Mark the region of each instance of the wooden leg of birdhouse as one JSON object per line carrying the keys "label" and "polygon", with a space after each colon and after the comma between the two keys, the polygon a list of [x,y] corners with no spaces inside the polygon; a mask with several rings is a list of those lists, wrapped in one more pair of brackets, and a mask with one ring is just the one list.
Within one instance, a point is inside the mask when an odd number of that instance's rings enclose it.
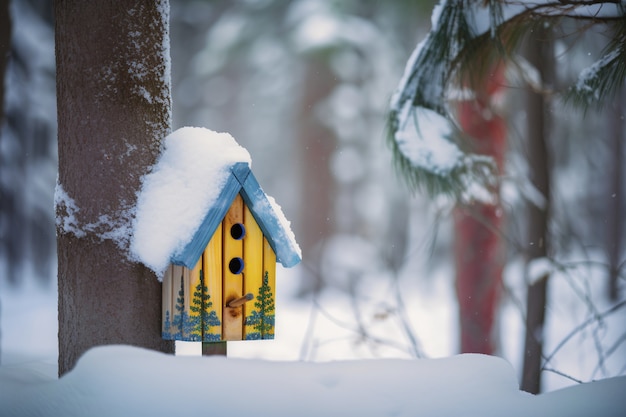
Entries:
{"label": "wooden leg of birdhouse", "polygon": [[206,342],[202,342],[202,356],[211,356],[215,355],[222,356],[227,356],[227,342],[218,342],[217,343],[213,342],[212,343]]}

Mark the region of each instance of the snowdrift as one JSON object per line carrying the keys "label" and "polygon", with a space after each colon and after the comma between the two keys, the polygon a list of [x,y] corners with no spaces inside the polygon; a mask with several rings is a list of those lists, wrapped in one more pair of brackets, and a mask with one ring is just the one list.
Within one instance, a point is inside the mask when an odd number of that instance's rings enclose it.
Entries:
{"label": "snowdrift", "polygon": [[276,362],[215,357],[176,357],[129,346],[110,346],[93,348],[81,358],[74,370],[61,378],[47,380],[12,366],[0,367],[0,415],[16,417],[27,416],[172,416],[189,414],[219,416],[233,415],[248,416],[377,416],[556,416],[609,416],[626,415],[626,377],[613,378],[536,396],[519,391],[513,368],[502,359],[481,355],[461,355],[444,359],[414,360],[364,360],[321,363],[299,362]]}

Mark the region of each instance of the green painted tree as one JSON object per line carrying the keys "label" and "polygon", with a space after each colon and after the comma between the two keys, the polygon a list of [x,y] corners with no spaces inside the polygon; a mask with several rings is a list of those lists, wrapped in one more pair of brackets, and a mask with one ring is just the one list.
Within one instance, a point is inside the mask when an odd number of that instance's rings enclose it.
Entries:
{"label": "green painted tree", "polygon": [[165,313],[165,319],[163,324],[162,337],[164,339],[168,340],[172,340],[173,338],[171,332],[171,328],[172,324],[171,319],[171,315],[169,310],[168,309]]}
{"label": "green painted tree", "polygon": [[186,320],[186,315],[184,305],[184,289],[183,280],[181,277],[181,283],[176,302],[175,309],[178,313],[174,315],[172,322],[175,330],[172,335],[174,339],[179,340],[182,338],[183,330]]}
{"label": "green painted tree", "polygon": [[246,326],[251,326],[255,331],[248,334],[247,339],[269,339],[273,338],[273,333],[271,332],[275,324],[275,307],[274,298],[269,283],[268,272],[266,271],[264,275],[262,285],[259,289],[259,293],[256,298],[255,305],[256,308],[246,320]]}
{"label": "green painted tree", "polygon": [[212,303],[208,289],[204,281],[204,275],[201,269],[198,283],[193,294],[192,306],[190,308],[191,311],[197,314],[190,318],[192,329],[189,340],[209,342],[214,341],[219,341],[221,337],[220,333],[211,333],[211,327],[219,326],[221,323],[216,313],[212,308]]}

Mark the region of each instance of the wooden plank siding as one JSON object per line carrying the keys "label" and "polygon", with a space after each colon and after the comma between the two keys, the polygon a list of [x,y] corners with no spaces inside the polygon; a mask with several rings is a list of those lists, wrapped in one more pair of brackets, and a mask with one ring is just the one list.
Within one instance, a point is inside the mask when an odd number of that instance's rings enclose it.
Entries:
{"label": "wooden plank siding", "polygon": [[203,265],[201,257],[191,271],[183,266],[189,285],[189,289],[188,293],[189,299],[189,305],[186,306],[188,313],[187,317],[189,321],[187,328],[187,333],[185,334],[186,340],[193,341],[202,341],[202,315],[203,295],[201,278],[201,274],[203,274]]}
{"label": "wooden plank siding", "polygon": [[231,272],[231,262],[238,260],[243,260],[243,243],[241,239],[234,239],[231,235],[231,228],[236,224],[243,224],[243,209],[244,205],[241,196],[238,194],[235,198],[223,221],[223,321],[222,336],[223,340],[242,340],[243,336],[243,306],[232,307],[228,307],[229,302],[242,296],[243,288],[243,276],[241,272],[237,273]]}
{"label": "wooden plank siding", "polygon": [[182,340],[183,334],[184,310],[185,312],[184,303],[184,292],[183,267],[178,265],[172,265],[171,272],[171,280],[172,284],[171,287],[172,321],[171,331],[172,339]]}
{"label": "wooden plank siding", "polygon": [[268,298],[265,303],[265,310],[264,314],[267,326],[262,333],[262,339],[274,339],[275,319],[275,305],[276,283],[276,256],[271,246],[266,238],[264,238],[263,256],[264,274],[264,279],[268,281],[263,284],[267,286],[268,294],[267,293]]}
{"label": "wooden plank siding", "polygon": [[256,330],[254,326],[254,317],[260,314],[259,307],[255,306],[256,299],[259,294],[259,290],[262,284],[263,272],[263,234],[260,228],[246,204],[244,211],[244,223],[246,230],[246,235],[243,240],[245,265],[244,274],[244,294],[251,294],[253,298],[248,302],[244,304],[244,313],[245,321],[243,338],[247,340],[261,339],[261,333]]}
{"label": "wooden plank siding", "polygon": [[[196,265],[191,270],[184,266],[171,264],[163,277],[163,315],[162,334],[164,339],[211,342],[266,339],[274,339],[275,305],[276,254],[251,209],[247,205],[242,195],[237,194],[222,221],[218,225]],[[242,302],[236,306],[228,306],[229,302],[238,299]],[[240,272],[236,262],[242,263]],[[250,299],[242,301],[246,295]],[[230,265],[233,259],[237,261]]]}
{"label": "wooden plank siding", "polygon": [[162,338],[168,340],[172,340],[172,330],[173,310],[174,306],[172,303],[172,269],[173,265],[170,264],[164,274],[162,282]]}
{"label": "wooden plank siding", "polygon": [[190,270],[185,267],[178,267],[180,268],[183,285],[184,297],[183,295],[184,303],[184,314],[182,320],[182,336],[183,340],[192,340],[191,332],[192,334],[190,315],[191,297],[192,291],[190,283]]}
{"label": "wooden plank siding", "polygon": [[204,268],[205,282],[209,296],[209,302],[205,307],[206,317],[216,317],[205,329],[203,336],[203,342],[222,341],[223,300],[222,291],[223,272],[222,243],[223,225],[220,223],[209,243],[202,256]]}

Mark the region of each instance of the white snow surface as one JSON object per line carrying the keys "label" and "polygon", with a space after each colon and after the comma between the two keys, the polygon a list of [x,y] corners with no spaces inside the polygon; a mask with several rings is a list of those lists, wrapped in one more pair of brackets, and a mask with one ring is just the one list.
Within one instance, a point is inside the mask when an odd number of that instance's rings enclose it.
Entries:
{"label": "white snow surface", "polygon": [[229,167],[238,162],[245,162],[251,165],[251,159],[247,150],[239,145],[231,135],[197,127],[183,127],[168,135],[165,140],[163,152],[151,172],[144,176],[138,197],[130,249],[131,256],[153,270],[160,278],[170,262],[171,256],[182,249],[192,238],[211,205],[214,204],[229,175]]}
{"label": "white snow surface", "polygon": [[61,184],[57,181],[55,188],[54,201],[55,208],[65,212],[63,212],[56,216],[56,226],[62,233],[72,233],[79,237],[83,237],[87,234],[79,226],[79,222],[76,215],[80,210],[76,204],[75,200],[68,195]]}
{"label": "white snow surface", "polygon": [[546,277],[553,273],[555,266],[553,262],[549,258],[545,257],[532,259],[529,263],[527,267],[527,277],[529,285],[531,285],[535,283],[541,279]]}
{"label": "white snow surface", "polygon": [[22,369],[6,366],[0,367],[0,415],[16,417],[27,416],[126,416],[227,415],[288,417],[321,416],[482,416],[544,416],[593,417],[626,415],[626,402],[622,399],[626,388],[626,377],[613,378],[536,396],[519,391],[513,368],[503,359],[489,356],[469,354],[440,359],[403,360],[395,359],[342,361],[323,363],[283,362],[215,357],[173,356],[134,347],[118,345],[94,348],[82,356],[74,370],[59,379],[30,375]]}
{"label": "white snow surface", "polygon": [[[415,280],[415,269],[410,269],[401,288],[408,301],[406,308],[424,355],[436,359],[411,359],[405,348],[403,333],[393,318],[379,317],[392,309],[387,278],[383,278],[371,254],[344,240],[350,265],[360,256],[369,262],[366,290],[358,292],[362,317],[380,316],[373,321],[366,320],[368,334],[388,342],[375,345],[359,338],[347,294],[336,290],[323,292],[314,304],[297,297],[297,268],[277,269],[277,336],[273,341],[228,342],[229,358],[174,357],[140,349],[118,346],[98,348],[88,352],[73,371],[59,380],[56,376],[57,349],[56,284],[44,289],[32,279],[17,289],[0,280],[0,350],[0,417],[47,416],[223,415],[232,414],[263,416],[351,415],[378,416],[621,416],[626,415],[626,377],[610,378],[622,373],[624,308],[609,316],[601,313],[601,323],[587,325],[584,332],[574,335],[573,331],[611,305],[599,303],[590,311],[580,305],[581,289],[588,281],[596,297],[604,293],[604,271],[597,262],[585,263],[586,267],[575,271],[555,270],[549,282],[550,312],[544,332],[546,366],[581,380],[608,379],[575,385],[573,381],[551,372],[543,372],[542,385],[549,392],[536,396],[519,392],[516,381],[520,376],[524,320],[514,303],[506,301],[500,318],[502,351],[506,360],[476,355],[446,357],[456,352],[457,312],[453,304],[454,291],[448,266],[431,272],[430,280]],[[521,261],[508,264],[505,276],[507,288],[526,287]],[[176,354],[200,353],[199,343],[187,342]],[[249,412],[261,399],[264,405],[256,412]],[[597,341],[606,346],[600,358]],[[326,259],[329,268],[342,267]],[[607,371],[597,369],[600,360]],[[27,269],[24,276],[33,277]]]}
{"label": "white snow surface", "polygon": [[404,128],[396,131],[395,138],[400,150],[411,162],[415,166],[421,167],[438,175],[446,175],[460,163],[463,155],[457,146],[446,138],[452,135],[450,123],[446,118],[431,110],[419,107],[410,109],[412,113],[404,123]]}
{"label": "white snow surface", "polygon": [[271,209],[274,213],[278,220],[281,226],[284,231],[284,235],[286,239],[289,243],[291,250],[299,255],[300,259],[302,259],[302,253],[301,249],[296,240],[295,235],[291,228],[291,223],[285,216],[281,206],[277,203],[273,197],[266,195]]}
{"label": "white snow surface", "polygon": [[576,84],[576,90],[592,95],[595,100],[599,100],[600,96],[599,97],[600,92],[596,89],[592,88],[591,85],[598,76],[600,70],[619,58],[619,56],[622,52],[618,49],[613,51],[612,51],[602,57],[589,67],[580,72],[579,78]]}

